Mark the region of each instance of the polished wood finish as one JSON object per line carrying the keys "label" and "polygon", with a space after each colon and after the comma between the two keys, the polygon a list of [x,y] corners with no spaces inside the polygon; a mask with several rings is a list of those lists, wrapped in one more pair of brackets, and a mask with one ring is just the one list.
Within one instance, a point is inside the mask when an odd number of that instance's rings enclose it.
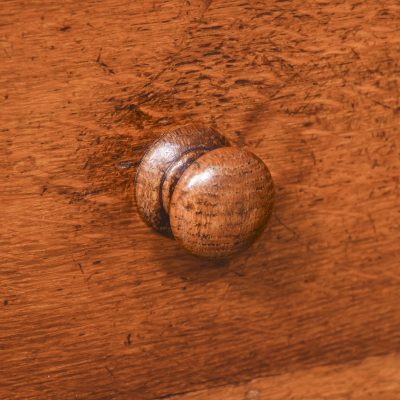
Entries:
{"label": "polished wood finish", "polygon": [[238,385],[229,385],[170,397],[171,400],[216,400],[220,399],[239,400],[361,400],[369,399],[380,400],[397,400],[400,392],[400,355],[393,356],[368,358],[355,365],[339,365],[335,367],[319,367],[283,374],[279,376],[258,378]]}
{"label": "polished wood finish", "polygon": [[[265,389],[269,399],[290,398],[305,400],[304,392],[332,394],[330,399],[398,400],[398,356],[400,349],[399,74],[399,5],[397,0],[365,1],[169,1],[2,1],[0,11],[0,400],[40,399],[129,400],[160,399],[207,390],[226,400],[234,387],[247,391]],[[253,150],[268,166],[275,183],[276,201],[269,225],[252,249],[228,261],[203,261],[188,254],[173,241],[158,234],[141,222],[134,199],[133,178],[144,151],[166,128],[197,121],[223,132],[233,146]],[[257,379],[264,380],[262,386],[247,386]]]}
{"label": "polished wood finish", "polygon": [[271,175],[263,162],[252,153],[232,147],[224,147],[205,153],[187,168],[178,182],[172,196],[169,212],[172,231],[178,242],[186,249],[193,254],[210,258],[225,258],[233,255],[247,248],[263,231],[272,211],[274,189]]}
{"label": "polished wood finish", "polygon": [[168,211],[165,210],[180,175],[187,166],[203,153],[229,144],[226,138],[214,129],[200,125],[189,124],[185,126],[165,132],[157,141],[150,146],[140,163],[135,180],[135,193],[138,210],[144,221],[161,233],[171,235]]}
{"label": "polished wood finish", "polygon": [[272,212],[274,188],[270,172],[263,162],[252,153],[228,146],[229,142],[216,131],[205,127],[188,125],[182,128],[175,129],[166,133],[149,148],[139,166],[135,183],[136,187],[136,200],[140,214],[148,224],[163,233],[170,232],[184,248],[194,255],[212,259],[221,259],[230,257],[249,247],[262,232]]}
{"label": "polished wood finish", "polygon": [[205,152],[203,149],[198,149],[184,154],[175,162],[171,164],[167,170],[161,183],[161,190],[162,204],[166,213],[169,215],[169,211],[172,195],[179,180],[183,173],[187,168],[190,165]]}

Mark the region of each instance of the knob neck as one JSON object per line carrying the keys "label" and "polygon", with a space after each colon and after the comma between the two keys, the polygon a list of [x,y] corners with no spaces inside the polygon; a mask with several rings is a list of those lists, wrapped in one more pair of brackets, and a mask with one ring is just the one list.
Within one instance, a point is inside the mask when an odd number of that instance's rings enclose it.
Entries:
{"label": "knob neck", "polygon": [[208,151],[208,149],[201,148],[197,148],[187,152],[183,154],[171,164],[167,170],[162,178],[161,185],[161,199],[163,208],[165,212],[169,215],[169,209],[172,195],[174,191],[176,185],[182,175],[187,168],[197,159],[202,155]]}
{"label": "knob neck", "polygon": [[139,213],[147,223],[161,233],[168,236],[172,235],[169,218],[169,212],[171,197],[180,178],[186,169],[197,159],[206,153],[217,148],[229,146],[228,140],[214,129],[197,124],[192,124],[168,131],[159,138],[146,152],[138,168],[135,181],[135,195]]}

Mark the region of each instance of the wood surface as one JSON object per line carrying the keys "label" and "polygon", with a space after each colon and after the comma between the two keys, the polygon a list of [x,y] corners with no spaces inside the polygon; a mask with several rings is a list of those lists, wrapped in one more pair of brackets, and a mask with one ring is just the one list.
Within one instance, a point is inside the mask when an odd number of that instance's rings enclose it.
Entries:
{"label": "wood surface", "polygon": [[[398,400],[400,333],[400,201],[399,114],[400,6],[397,0],[292,0],[251,1],[243,0],[100,1],[2,0],[0,8],[0,399],[111,399],[220,398],[317,399]],[[173,241],[158,235],[141,222],[133,197],[133,178],[144,149],[167,127],[198,121],[222,131],[232,144],[253,150],[269,166],[276,186],[276,205],[268,228],[252,249],[229,262],[210,263],[192,258]]]}
{"label": "wood surface", "polygon": [[362,400],[366,399],[389,400],[398,399],[400,391],[400,357],[396,356],[377,357],[369,358],[355,364],[324,367],[317,367],[306,370],[301,370],[272,377],[261,378],[237,385],[231,385],[170,397],[173,400],[199,400],[218,399],[241,400],[347,400]]}
{"label": "wood surface", "polygon": [[223,147],[205,153],[188,166],[177,183],[172,196],[169,212],[172,233],[180,245],[194,255],[211,259],[225,259],[230,258],[249,248],[254,241],[262,234],[271,215],[273,207],[274,188],[272,179],[267,167],[257,156],[250,152],[236,147]]}
{"label": "wood surface", "polygon": [[140,161],[134,181],[134,188],[137,210],[147,224],[163,234],[171,237],[171,230],[169,218],[169,201],[176,185],[185,168],[203,153],[229,144],[226,138],[214,129],[197,124],[188,124],[181,127],[166,130],[155,142],[151,143]]}

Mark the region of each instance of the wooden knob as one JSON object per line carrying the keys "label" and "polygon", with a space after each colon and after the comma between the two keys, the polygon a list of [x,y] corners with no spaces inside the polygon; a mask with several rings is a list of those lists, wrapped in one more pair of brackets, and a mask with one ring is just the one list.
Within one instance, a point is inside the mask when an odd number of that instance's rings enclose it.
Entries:
{"label": "wooden knob", "polygon": [[188,251],[198,256],[210,258],[226,258],[247,248],[260,234],[265,227],[272,210],[274,189],[270,172],[262,160],[250,152],[234,147],[230,147],[228,141],[216,130],[198,125],[190,125],[168,132],[152,145],[144,156],[137,171],[135,191],[139,213],[146,222],[161,233],[172,236]]}

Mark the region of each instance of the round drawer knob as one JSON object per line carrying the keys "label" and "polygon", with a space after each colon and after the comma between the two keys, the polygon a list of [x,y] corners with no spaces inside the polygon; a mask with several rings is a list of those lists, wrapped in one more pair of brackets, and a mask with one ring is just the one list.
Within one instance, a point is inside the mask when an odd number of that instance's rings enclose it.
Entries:
{"label": "round drawer knob", "polygon": [[135,192],[139,213],[146,222],[161,233],[172,236],[188,251],[198,256],[210,258],[226,258],[247,248],[260,234],[265,227],[272,210],[274,189],[270,173],[263,161],[249,151],[229,146],[228,140],[215,130],[197,125],[190,125],[168,132],[152,145],[144,156],[137,171]]}

